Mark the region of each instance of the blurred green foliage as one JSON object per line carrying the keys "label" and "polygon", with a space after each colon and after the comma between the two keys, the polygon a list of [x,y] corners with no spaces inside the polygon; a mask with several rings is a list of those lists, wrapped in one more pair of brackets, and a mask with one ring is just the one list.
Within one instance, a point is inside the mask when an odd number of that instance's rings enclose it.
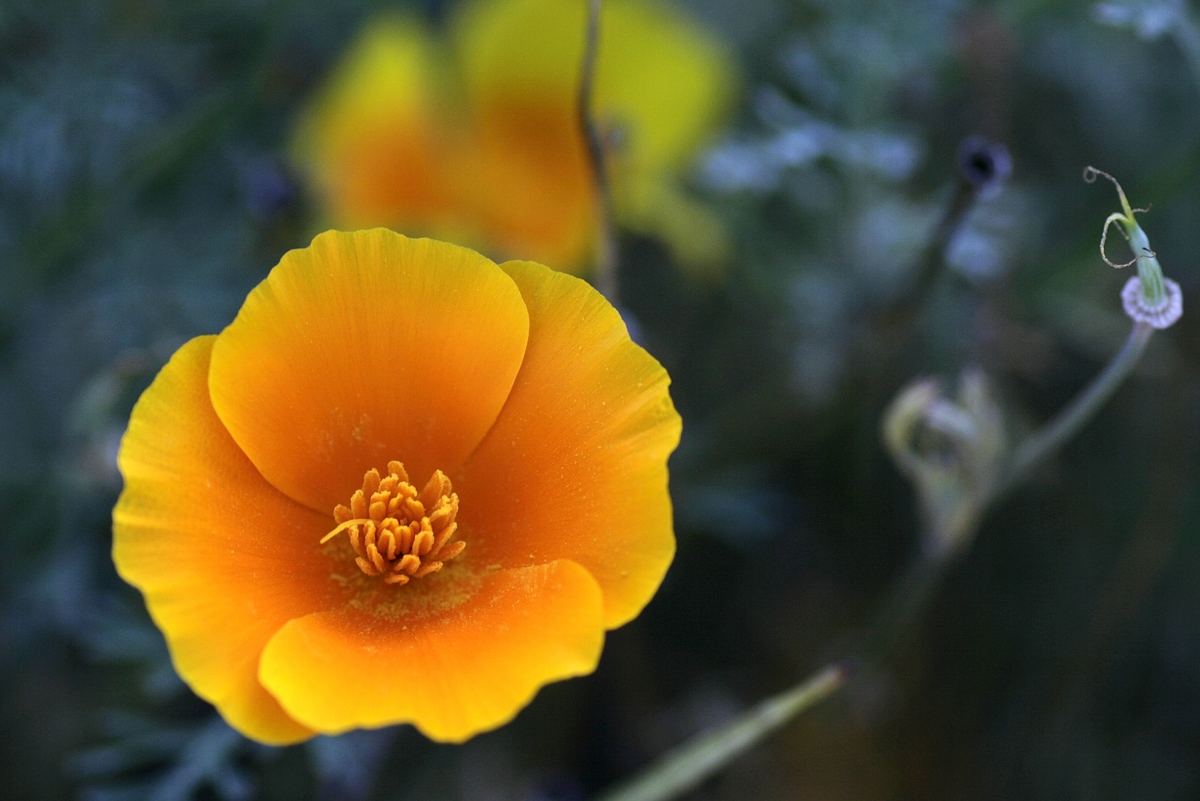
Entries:
{"label": "blurred green foliage", "polygon": [[[662,242],[622,238],[622,306],[642,341],[670,370],[686,433],[671,466],[680,551],[661,593],[639,620],[611,634],[597,675],[546,688],[513,724],[457,748],[430,744],[406,727],[271,750],[241,740],[179,682],[137,593],[118,581],[109,559],[109,512],[120,485],[113,457],[131,404],[172,350],[189,337],[219,330],[285,249],[307,244],[316,210],[280,152],[293,116],[377,3],[265,0],[6,0],[0,11],[0,586],[0,796],[16,798],[580,799],[628,774],[677,741],[794,682],[854,639],[917,547],[916,500],[879,445],[879,414],[911,378],[979,365],[991,378],[1016,431],[1049,417],[1101,367],[1127,333],[1117,293],[1126,276],[1103,265],[1095,246],[1113,196],[1079,180],[1088,163],[1121,178],[1165,267],[1189,298],[1200,285],[1200,76],[1189,70],[1188,40],[1169,24],[1185,5],[953,0],[696,0],[690,10],[732,40],[746,71],[738,120],[696,167],[692,189],[730,224],[737,254],[721,276],[700,280],[675,269]],[[1133,379],[1052,465],[986,517],[893,666],[813,712],[694,793],[694,798],[1186,798],[1200,795],[1200,324],[1190,315],[1154,342]],[[936,281],[916,300],[906,297],[957,181],[954,152],[969,133],[1006,144],[1013,176],[1000,191],[974,205],[936,257]],[[446,9],[432,0],[419,9],[437,21]]]}

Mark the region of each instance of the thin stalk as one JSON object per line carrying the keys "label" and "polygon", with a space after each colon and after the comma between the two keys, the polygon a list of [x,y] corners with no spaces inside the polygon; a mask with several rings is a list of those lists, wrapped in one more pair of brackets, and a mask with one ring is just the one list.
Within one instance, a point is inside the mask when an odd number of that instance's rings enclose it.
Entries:
{"label": "thin stalk", "polygon": [[850,675],[850,669],[842,664],[833,664],[822,669],[800,684],[764,701],[729,723],[714,730],[703,732],[670,752],[634,779],[599,796],[595,801],[664,801],[692,789],[797,715],[832,695],[844,686]]}
{"label": "thin stalk", "polygon": [[877,665],[885,663],[897,653],[905,643],[908,635],[918,629],[931,600],[936,592],[949,560],[945,558],[935,558],[920,550],[894,585],[888,598],[869,632],[863,651],[864,657],[870,664]]}
{"label": "thin stalk", "polygon": [[1113,394],[1137,364],[1155,329],[1145,322],[1136,322],[1123,346],[1100,375],[1079,395],[1051,421],[1024,441],[1015,449],[1006,474],[991,494],[992,502],[1021,481],[1039,464],[1082,428]]}
{"label": "thin stalk", "polygon": [[945,265],[945,253],[950,242],[975,204],[978,196],[977,188],[960,177],[955,183],[953,192],[918,259],[915,271],[915,277],[909,289],[901,294],[891,305],[910,309],[914,315],[933,288]]}
{"label": "thin stalk", "polygon": [[970,136],[961,141],[954,159],[957,175],[953,191],[914,267],[914,277],[908,289],[892,300],[884,314],[884,322],[908,324],[917,315],[944,269],[946,249],[980,198],[995,192],[1007,179],[1011,172],[1011,159],[1006,148],[1002,144],[980,136]]}
{"label": "thin stalk", "polygon": [[593,179],[596,213],[595,286],[610,302],[617,306],[619,290],[617,270],[618,257],[612,222],[612,205],[603,140],[592,114],[593,97],[600,28],[601,0],[587,0],[587,20],[584,51],[581,69],[578,99],[578,116],[580,128],[583,133]]}

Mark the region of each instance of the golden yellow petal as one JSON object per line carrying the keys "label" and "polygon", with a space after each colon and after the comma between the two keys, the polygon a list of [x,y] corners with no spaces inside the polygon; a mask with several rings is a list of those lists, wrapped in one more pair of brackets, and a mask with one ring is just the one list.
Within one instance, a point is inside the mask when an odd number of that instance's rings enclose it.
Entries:
{"label": "golden yellow petal", "polygon": [[[647,0],[605,0],[602,7],[601,38],[596,81],[596,114],[602,124],[615,128],[623,143],[621,161],[640,172],[678,166],[687,161],[724,117],[730,107],[737,70],[729,51],[715,37],[668,4]],[[511,96],[521,91],[533,96],[556,95],[566,115],[574,115],[574,101],[583,50],[586,3],[557,0],[472,0],[463,4],[454,25],[455,46],[472,102],[487,107],[493,97]]]}
{"label": "golden yellow petal", "polygon": [[681,422],[668,393],[669,376],[657,361],[631,340],[617,311],[585,282],[532,263],[511,262],[502,266],[518,284],[531,314],[527,352],[509,399],[494,426],[453,482],[462,499],[458,520],[467,551],[476,562],[510,567],[566,559],[578,562],[598,580],[604,597],[605,625],[610,629],[633,619],[655,593],[673,557],[675,545],[666,460],[679,441]]}
{"label": "golden yellow petal", "polygon": [[252,291],[234,322],[219,336],[213,350],[209,384],[213,406],[233,438],[268,481],[290,497],[328,515],[359,488],[365,471],[397,459],[422,483],[435,469],[452,470],[473,450],[496,418],[523,358],[528,329],[528,314],[516,284],[492,262],[468,249],[436,241],[408,239],[385,229],[348,233],[328,232],[317,237],[309,248],[288,252],[264,282]]}
{"label": "golden yellow petal", "polygon": [[[456,743],[509,721],[545,683],[594,671],[603,642],[600,590],[588,572],[572,562],[560,561],[531,568],[499,571],[481,577],[464,603],[423,613],[416,606],[391,620],[353,609],[316,614],[290,622],[277,633],[263,653],[259,678],[291,715],[319,732],[336,733],[355,728],[410,722],[432,739]],[[399,593],[416,589],[409,583]]]}
{"label": "golden yellow petal", "polygon": [[329,580],[330,566],[315,544],[331,519],[294,503],[267,483],[234,443],[212,410],[206,385],[214,336],[193,339],[178,351],[138,401],[122,444],[119,463],[126,484],[114,512],[113,557],[120,575],[143,592],[150,613],[166,637],[176,669],[197,694],[214,704],[233,727],[257,740],[278,745],[307,739],[314,733],[288,716],[257,681],[258,662],[266,642],[288,620],[329,606],[337,596]]}
{"label": "golden yellow petal", "polygon": [[291,148],[295,162],[314,182],[332,220],[340,227],[351,228],[386,225],[429,231],[454,208],[445,173],[447,133],[441,121],[442,113],[437,97],[443,94],[436,44],[424,25],[416,17],[385,13],[372,18],[299,119]]}
{"label": "golden yellow petal", "polygon": [[539,96],[523,93],[523,87],[514,87],[513,94],[489,97],[486,104],[474,109],[470,132],[471,147],[464,149],[457,164],[464,216],[469,215],[477,237],[494,253],[535,260],[561,270],[577,273],[589,267],[594,252],[596,203],[592,174],[573,102],[557,95]]}

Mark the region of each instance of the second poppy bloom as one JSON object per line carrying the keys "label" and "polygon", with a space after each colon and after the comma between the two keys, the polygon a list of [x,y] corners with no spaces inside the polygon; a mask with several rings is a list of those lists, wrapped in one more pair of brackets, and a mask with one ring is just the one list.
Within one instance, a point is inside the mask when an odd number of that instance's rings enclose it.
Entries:
{"label": "second poppy bloom", "polygon": [[[488,252],[536,260],[557,269],[578,272],[587,267],[594,247],[596,211],[592,177],[578,117],[577,94],[584,44],[586,2],[566,0],[466,0],[451,20],[446,39],[435,38],[417,18],[386,15],[372,19],[300,122],[294,149],[299,164],[309,174],[333,223],[348,227],[381,225],[472,242]],[[617,214],[622,225],[663,237],[687,261],[711,260],[720,249],[719,223],[680,189],[677,178],[724,117],[732,97],[734,62],[721,43],[669,6],[652,0],[605,0],[595,85],[595,116],[606,137]]]}
{"label": "second poppy bloom", "polygon": [[219,335],[195,338],[176,353],[135,407],[119,458],[126,485],[114,513],[114,558],[121,576],[142,590],[181,676],[244,734],[267,743],[292,743],[320,734],[410,721],[434,740],[459,741],[509,720],[547,682],[593,671],[607,630],[633,619],[654,594],[674,554],[666,461],[681,433],[663,367],[630,340],[617,312],[585,282],[528,262],[497,265],[467,248],[377,231],[321,234],[309,248],[290,252],[249,297],[234,322]]}

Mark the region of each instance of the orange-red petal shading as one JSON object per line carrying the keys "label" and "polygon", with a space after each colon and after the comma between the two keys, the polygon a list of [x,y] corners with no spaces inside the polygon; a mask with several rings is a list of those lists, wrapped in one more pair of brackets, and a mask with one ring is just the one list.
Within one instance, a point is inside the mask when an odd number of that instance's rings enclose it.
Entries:
{"label": "orange-red petal shading", "polygon": [[455,607],[422,613],[415,609],[388,620],[354,608],[316,614],[289,622],[272,639],[263,653],[259,677],[292,716],[315,729],[328,733],[409,721],[432,739],[456,743],[508,721],[548,682],[593,671],[603,643],[601,596],[595,581],[581,566],[565,560],[529,568],[494,572],[479,578],[469,599]]}
{"label": "orange-red petal shading", "polygon": [[473,112],[471,145],[459,160],[459,182],[463,187],[462,210],[470,210],[481,241],[488,244],[492,252],[531,259],[574,274],[589,266],[595,239],[595,201],[592,175],[574,105],[574,96],[514,92],[509,96],[492,98]]}
{"label": "orange-red petal shading", "polygon": [[214,347],[209,382],[212,403],[226,428],[268,481],[290,497],[328,514],[360,485],[364,471],[399,458],[418,481],[424,481],[435,469],[452,470],[472,451],[494,421],[507,396],[524,354],[529,318],[516,284],[496,265],[472,250],[432,240],[410,239],[384,229],[348,233],[330,231],[316,237],[309,248],[289,251],[265,281],[252,291],[234,322],[220,335]]}
{"label": "orange-red petal shading", "polygon": [[337,594],[330,580],[331,565],[315,544],[330,521],[289,499],[266,482],[233,441],[213,411],[206,386],[214,336],[191,340],[174,355],[136,405],[118,459],[126,486],[114,511],[113,557],[121,577],[143,591],[149,611],[166,637],[176,669],[198,695],[213,703],[235,728],[263,742],[281,744],[305,740],[314,733],[288,716],[258,681],[258,660],[267,641],[288,620],[329,606]]}
{"label": "orange-red petal shading", "polygon": [[659,363],[631,340],[617,311],[585,282],[529,262],[512,262],[502,265],[519,286],[530,313],[530,333],[525,358],[503,412],[454,482],[463,500],[458,519],[472,559],[508,567],[568,559],[579,563],[596,578],[604,595],[605,626],[612,629],[632,619],[652,597],[673,557],[675,547],[666,460],[678,442],[682,425],[668,394],[669,377]]}

